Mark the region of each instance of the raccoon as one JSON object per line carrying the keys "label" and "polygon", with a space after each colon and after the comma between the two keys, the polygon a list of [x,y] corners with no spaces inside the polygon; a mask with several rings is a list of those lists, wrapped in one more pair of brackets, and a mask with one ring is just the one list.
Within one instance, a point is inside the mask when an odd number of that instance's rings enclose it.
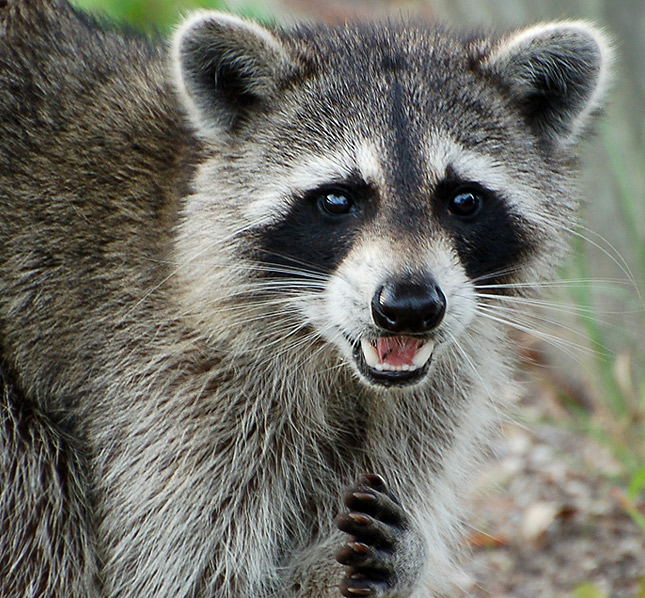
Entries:
{"label": "raccoon", "polygon": [[370,596],[389,598],[444,596],[459,560],[460,496],[498,424],[511,381],[513,311],[553,277],[575,223],[578,194],[575,187],[579,143],[603,105],[611,54],[605,35],[585,22],[550,23],[494,36],[458,33],[437,25],[396,20],[338,25],[261,25],[222,13],[200,11],[181,24],[168,44],[104,26],[60,0],[6,0],[0,4],[0,560],[1,596],[231,598]]}

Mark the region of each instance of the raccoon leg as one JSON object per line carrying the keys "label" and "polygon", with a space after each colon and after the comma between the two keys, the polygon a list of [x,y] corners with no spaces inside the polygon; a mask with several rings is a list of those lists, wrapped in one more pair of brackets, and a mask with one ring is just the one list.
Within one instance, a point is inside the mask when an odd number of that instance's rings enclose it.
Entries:
{"label": "raccoon leg", "polygon": [[338,516],[336,522],[339,529],[350,535],[350,541],[336,553],[336,560],[346,566],[346,573],[340,584],[341,595],[348,597],[405,597],[411,595],[422,570],[424,559],[424,544],[401,505],[389,490],[381,476],[369,474],[345,494],[344,501],[349,511]]}
{"label": "raccoon leg", "polygon": [[88,506],[84,467],[82,460],[66,437],[48,417],[29,405],[16,386],[9,381],[0,364],[0,596],[46,596],[50,598],[97,598],[99,594],[96,561]]}

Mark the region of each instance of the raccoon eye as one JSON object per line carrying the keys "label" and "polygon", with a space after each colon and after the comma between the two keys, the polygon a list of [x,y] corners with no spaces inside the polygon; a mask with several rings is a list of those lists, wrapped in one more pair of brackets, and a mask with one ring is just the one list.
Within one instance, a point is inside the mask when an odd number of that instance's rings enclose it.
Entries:
{"label": "raccoon eye", "polygon": [[448,203],[448,210],[454,215],[461,218],[472,218],[479,214],[484,204],[484,198],[480,191],[473,189],[462,189],[455,190]]}
{"label": "raccoon eye", "polygon": [[342,189],[333,189],[320,192],[318,196],[318,206],[322,212],[332,216],[340,216],[352,213],[355,209],[355,204],[354,200],[346,190]]}

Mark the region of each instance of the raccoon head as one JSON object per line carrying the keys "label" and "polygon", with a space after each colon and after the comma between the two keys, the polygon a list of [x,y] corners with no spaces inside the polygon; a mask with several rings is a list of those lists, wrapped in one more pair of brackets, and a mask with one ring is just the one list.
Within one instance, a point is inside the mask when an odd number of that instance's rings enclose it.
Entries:
{"label": "raccoon head", "polygon": [[[550,276],[564,251],[563,235],[572,228],[577,199],[571,180],[576,144],[602,102],[610,53],[604,35],[583,22],[540,25],[496,39],[460,36],[439,28],[425,28],[393,23],[268,29],[227,15],[207,12],[193,17],[178,30],[173,41],[175,78],[181,101],[198,134],[213,151],[199,171],[178,235],[179,259],[191,310],[211,329],[254,326],[279,336],[307,334],[342,356],[363,382],[372,387],[417,385],[427,380],[444,351],[478,329],[491,294],[516,293]],[[228,300],[247,318],[222,324],[222,304]],[[252,318],[240,306],[245,301],[263,311]]]}

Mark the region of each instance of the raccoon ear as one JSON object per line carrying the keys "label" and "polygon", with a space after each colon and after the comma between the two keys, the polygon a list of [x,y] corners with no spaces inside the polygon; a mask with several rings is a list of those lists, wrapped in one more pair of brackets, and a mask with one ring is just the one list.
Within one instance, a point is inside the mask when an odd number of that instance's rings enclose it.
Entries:
{"label": "raccoon ear", "polygon": [[289,70],[289,58],[280,41],[266,29],[258,25],[224,13],[214,12],[199,12],[183,24],[176,32],[172,40],[175,83],[182,97],[186,109],[196,125],[198,131],[208,137],[232,131],[240,121],[245,119],[269,101],[276,94],[281,76]]}
{"label": "raccoon ear", "polygon": [[500,42],[486,62],[509,92],[534,132],[547,142],[565,145],[575,142],[588,124],[592,115],[599,111],[606,90],[611,57],[611,50],[607,39],[599,30],[584,22],[565,22],[539,25],[513,34]]}

